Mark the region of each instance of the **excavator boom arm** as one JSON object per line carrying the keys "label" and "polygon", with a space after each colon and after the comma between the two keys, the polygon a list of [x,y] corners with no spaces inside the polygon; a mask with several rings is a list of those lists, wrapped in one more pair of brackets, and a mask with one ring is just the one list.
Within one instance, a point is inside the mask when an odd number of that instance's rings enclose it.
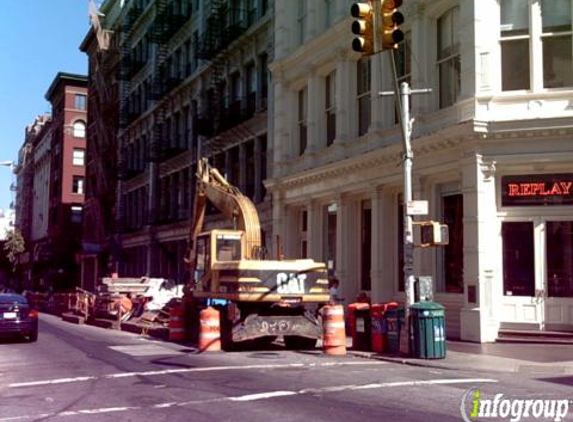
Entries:
{"label": "excavator boom arm", "polygon": [[197,237],[202,230],[207,202],[208,200],[227,217],[232,221],[235,229],[245,231],[245,259],[252,259],[261,246],[261,234],[259,217],[255,206],[250,199],[241,193],[238,189],[227,182],[217,169],[210,166],[206,158],[198,160],[197,171],[197,183],[195,195],[193,218],[191,228],[191,260],[194,256],[194,250]]}

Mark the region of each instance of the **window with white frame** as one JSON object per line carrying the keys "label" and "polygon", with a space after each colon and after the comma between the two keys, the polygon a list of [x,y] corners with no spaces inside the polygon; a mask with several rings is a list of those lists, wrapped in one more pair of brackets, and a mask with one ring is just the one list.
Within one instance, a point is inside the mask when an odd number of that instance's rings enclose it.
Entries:
{"label": "window with white frame", "polygon": [[78,121],[73,124],[73,136],[79,138],[85,138],[86,134],[86,125],[83,121]]}
{"label": "window with white frame", "polygon": [[306,34],[307,19],[306,0],[298,0],[297,9],[297,45],[302,45],[306,41],[307,33]]}
{"label": "window with white frame", "polygon": [[573,86],[572,36],[572,10],[573,0],[540,0],[541,9],[543,62],[543,84],[544,88],[548,88],[569,87]]}
{"label": "window with white frame", "polygon": [[86,110],[87,108],[87,99],[86,95],[80,94],[75,94],[75,109],[80,110]]}
{"label": "window with white frame", "polygon": [[529,45],[530,41],[529,18],[529,9],[528,0],[500,0],[500,32],[501,38],[500,42],[501,50],[502,82],[502,91],[515,90],[530,89],[530,56]]}
{"label": "window with white frame", "polygon": [[370,90],[371,80],[370,57],[360,59],[357,63],[357,92],[358,114],[358,135],[361,136],[367,133],[371,122],[371,105]]}
{"label": "window with white frame", "polygon": [[500,34],[502,77],[502,91],[569,87],[573,86],[572,33],[573,0],[500,0]]}
{"label": "window with white frame", "polygon": [[459,33],[459,6],[455,6],[444,13],[438,20],[438,50],[437,54],[438,60],[437,64],[439,76],[439,107],[443,108],[451,106],[457,101],[460,91],[461,86],[460,71],[460,50]]}
{"label": "window with white frame", "polygon": [[298,92],[298,138],[299,143],[298,154],[301,155],[305,152],[307,145],[307,89],[306,87]]}
{"label": "window with white frame", "polygon": [[72,164],[74,166],[84,166],[85,162],[85,149],[75,148],[73,149]]}
{"label": "window with white frame", "polygon": [[80,176],[73,176],[72,187],[72,192],[76,194],[83,194],[84,192],[84,178]]}
{"label": "window with white frame", "polygon": [[326,76],[325,81],[326,96],[325,101],[326,125],[326,142],[327,146],[332,145],[336,136],[336,72],[334,71]]}

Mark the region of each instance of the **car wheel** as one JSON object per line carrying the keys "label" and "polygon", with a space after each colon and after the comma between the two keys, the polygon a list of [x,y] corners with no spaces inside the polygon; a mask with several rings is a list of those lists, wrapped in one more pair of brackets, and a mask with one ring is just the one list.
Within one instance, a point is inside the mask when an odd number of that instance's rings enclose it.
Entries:
{"label": "car wheel", "polygon": [[29,342],[36,342],[38,338],[38,332],[37,330],[29,333],[28,338]]}

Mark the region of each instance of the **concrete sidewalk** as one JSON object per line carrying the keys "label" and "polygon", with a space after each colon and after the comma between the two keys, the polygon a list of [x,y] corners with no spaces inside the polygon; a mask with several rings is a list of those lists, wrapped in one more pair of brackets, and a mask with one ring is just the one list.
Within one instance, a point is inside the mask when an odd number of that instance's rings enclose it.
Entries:
{"label": "concrete sidewalk", "polygon": [[480,344],[456,341],[447,341],[447,351],[445,359],[420,359],[361,351],[355,351],[349,348],[348,353],[355,356],[411,365],[443,369],[462,370],[514,372],[533,374],[573,374],[573,345],[528,343],[496,343]]}

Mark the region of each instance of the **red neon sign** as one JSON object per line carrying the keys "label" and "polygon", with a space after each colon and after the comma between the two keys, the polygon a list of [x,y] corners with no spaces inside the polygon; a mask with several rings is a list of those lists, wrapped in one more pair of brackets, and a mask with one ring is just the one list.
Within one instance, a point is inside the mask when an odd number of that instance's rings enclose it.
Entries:
{"label": "red neon sign", "polygon": [[502,206],[508,206],[531,205],[560,205],[573,204],[573,174],[544,174],[536,175],[502,176]]}

